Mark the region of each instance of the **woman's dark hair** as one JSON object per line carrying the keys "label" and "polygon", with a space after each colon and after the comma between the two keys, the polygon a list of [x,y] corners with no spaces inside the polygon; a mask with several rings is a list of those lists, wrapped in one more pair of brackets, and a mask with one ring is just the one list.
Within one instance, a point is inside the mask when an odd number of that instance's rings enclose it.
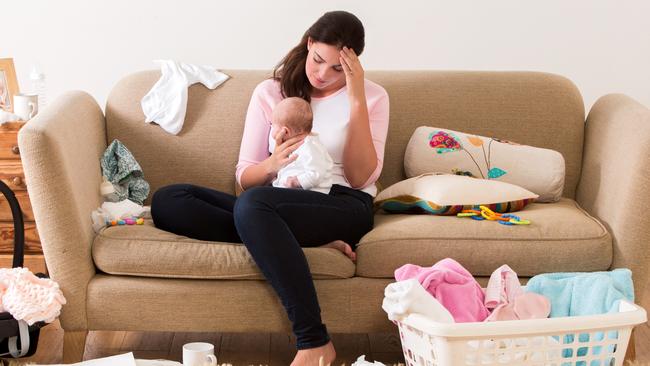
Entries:
{"label": "woman's dark hair", "polygon": [[292,49],[278,64],[273,71],[273,79],[280,82],[283,97],[301,97],[310,103],[312,87],[305,73],[305,66],[308,53],[307,46],[309,37],[315,42],[324,43],[338,48],[347,47],[353,49],[358,56],[363,52],[365,33],[362,22],[354,15],[345,11],[332,11],[324,14],[305,32],[299,44]]}

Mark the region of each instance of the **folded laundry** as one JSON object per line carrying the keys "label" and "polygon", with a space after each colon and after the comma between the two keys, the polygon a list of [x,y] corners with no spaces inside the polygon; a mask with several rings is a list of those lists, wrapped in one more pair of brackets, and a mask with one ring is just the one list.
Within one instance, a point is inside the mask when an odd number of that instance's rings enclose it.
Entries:
{"label": "folded laundry", "polygon": [[4,268],[0,269],[0,311],[8,311],[16,320],[24,320],[28,325],[32,325],[37,322],[42,321],[49,323],[53,321],[59,316],[62,305],[66,304],[66,300],[61,291],[58,284],[52,280],[45,278],[38,278],[26,268],[19,267],[10,269]]}
{"label": "folded laundry", "polygon": [[407,264],[395,270],[395,278],[399,281],[414,278],[450,312],[456,322],[479,322],[485,320],[489,315],[489,311],[484,303],[485,296],[481,287],[471,274],[457,262],[450,258],[446,258],[436,263],[432,267],[426,268],[411,264]]}
{"label": "folded laundry", "polygon": [[145,122],[149,123],[154,122],[166,131],[175,135],[179,133],[184,123],[186,113],[188,96],[188,86],[199,82],[210,89],[214,89],[230,77],[210,66],[201,66],[177,62],[173,60],[155,60],[161,66],[161,77],[143,98],[141,104],[145,117]]}
{"label": "folded laundry", "polygon": [[454,319],[448,310],[443,306],[432,296],[428,293],[416,279],[410,279],[389,284],[385,289],[385,295],[382,306],[391,321],[401,320],[411,314],[416,313],[420,314],[434,321],[449,323],[453,323]]}

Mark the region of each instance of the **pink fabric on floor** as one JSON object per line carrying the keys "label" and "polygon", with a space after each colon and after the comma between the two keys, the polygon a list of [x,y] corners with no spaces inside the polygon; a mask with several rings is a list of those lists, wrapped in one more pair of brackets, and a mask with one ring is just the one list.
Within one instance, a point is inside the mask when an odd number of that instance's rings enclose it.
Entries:
{"label": "pink fabric on floor", "polygon": [[450,312],[456,322],[482,322],[489,316],[489,311],[484,304],[485,297],[482,288],[469,272],[457,262],[450,258],[446,258],[427,268],[411,264],[407,264],[395,270],[395,278],[399,281],[414,278]]}

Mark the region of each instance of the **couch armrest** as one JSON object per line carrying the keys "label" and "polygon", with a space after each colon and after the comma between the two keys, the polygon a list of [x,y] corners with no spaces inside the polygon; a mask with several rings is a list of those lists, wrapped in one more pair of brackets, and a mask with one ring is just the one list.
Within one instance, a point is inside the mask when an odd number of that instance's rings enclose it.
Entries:
{"label": "couch armrest", "polygon": [[28,190],[48,269],[52,279],[58,282],[67,300],[60,318],[62,327],[67,330],[87,330],[86,301],[87,285],[95,273],[91,252],[91,245],[95,235],[92,227],[91,212],[100,206],[102,202],[99,187],[101,180],[100,158],[106,147],[106,127],[104,115],[94,99],[87,93],[77,91],[64,94],[21,128],[18,139]]}
{"label": "couch armrest", "polygon": [[650,184],[650,110],[631,98],[621,94],[611,94],[602,97],[594,104],[587,117],[582,172],[576,195],[578,203],[591,214],[603,222],[613,236],[613,262],[611,268],[629,268],[633,273],[636,301],[639,304],[650,277],[650,217],[647,212],[650,208],[650,195],[648,191]]}

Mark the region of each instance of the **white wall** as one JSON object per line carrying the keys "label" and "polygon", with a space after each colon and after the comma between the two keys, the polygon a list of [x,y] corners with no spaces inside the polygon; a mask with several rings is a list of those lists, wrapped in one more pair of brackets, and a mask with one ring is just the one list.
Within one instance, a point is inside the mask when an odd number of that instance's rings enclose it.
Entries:
{"label": "white wall", "polygon": [[0,43],[0,57],[14,58],[22,91],[29,88],[29,72],[33,64],[40,64],[47,77],[48,99],[70,89],[83,89],[94,95],[102,106],[113,84],[123,76],[133,71],[155,67],[151,59],[169,58],[223,68],[270,69],[299,39],[308,26],[327,10],[342,9],[354,12],[366,26],[366,50],[361,59],[367,69],[538,70],[561,74],[573,80],[581,90],[587,110],[599,96],[614,92],[624,92],[650,107],[650,1],[553,0],[535,1],[514,0],[436,1],[342,1],[241,0],[237,1],[180,0],[117,0],[107,1],[57,0],[2,0],[0,11],[4,31]]}

